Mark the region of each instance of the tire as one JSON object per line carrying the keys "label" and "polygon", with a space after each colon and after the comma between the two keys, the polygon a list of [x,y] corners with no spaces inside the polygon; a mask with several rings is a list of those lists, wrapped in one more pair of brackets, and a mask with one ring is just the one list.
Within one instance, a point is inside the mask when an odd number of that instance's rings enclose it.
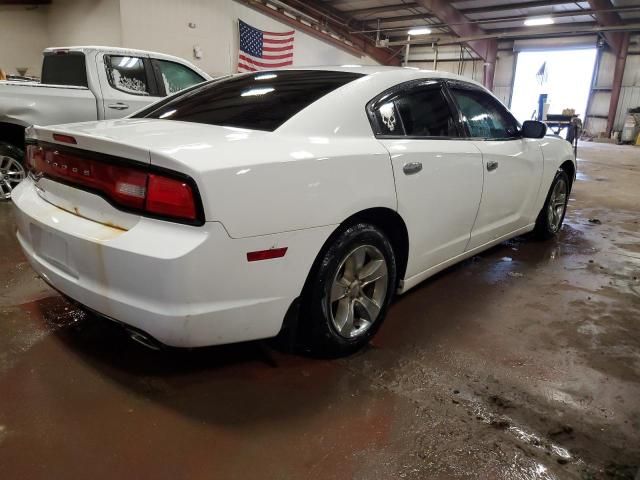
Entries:
{"label": "tire", "polygon": [[566,173],[562,170],[558,170],[551,185],[544,205],[538,216],[534,230],[535,236],[544,240],[552,238],[556,236],[560,230],[566,213],[567,204],[570,192],[570,181]]}
{"label": "tire", "polygon": [[24,150],[6,143],[0,143],[0,201],[9,200],[13,190],[26,176],[26,170],[24,166]]}
{"label": "tire", "polygon": [[376,226],[366,223],[356,223],[345,228],[337,233],[327,248],[319,256],[304,289],[299,321],[299,344],[306,352],[316,356],[335,358],[353,353],[367,344],[382,324],[397,285],[397,267],[395,255],[391,244],[383,232]]}

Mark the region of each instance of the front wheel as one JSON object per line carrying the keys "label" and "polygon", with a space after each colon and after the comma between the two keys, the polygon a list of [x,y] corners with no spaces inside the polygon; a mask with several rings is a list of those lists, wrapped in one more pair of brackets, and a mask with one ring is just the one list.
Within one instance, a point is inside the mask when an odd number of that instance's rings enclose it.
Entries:
{"label": "front wheel", "polygon": [[385,234],[375,226],[365,223],[359,223],[346,228],[338,234],[331,245],[321,256],[311,275],[303,300],[300,330],[304,348],[315,355],[334,357],[350,354],[364,346],[375,333],[382,323],[396,287],[396,261],[393,249]]}
{"label": "front wheel", "polygon": [[22,162],[24,156],[24,152],[18,148],[8,144],[0,144],[0,200],[10,200],[13,189],[25,178],[26,172]]}
{"label": "front wheel", "polygon": [[557,235],[561,228],[565,216],[568,200],[570,188],[569,178],[563,170],[559,170],[556,174],[552,183],[545,203],[537,218],[534,232],[540,239],[548,239]]}

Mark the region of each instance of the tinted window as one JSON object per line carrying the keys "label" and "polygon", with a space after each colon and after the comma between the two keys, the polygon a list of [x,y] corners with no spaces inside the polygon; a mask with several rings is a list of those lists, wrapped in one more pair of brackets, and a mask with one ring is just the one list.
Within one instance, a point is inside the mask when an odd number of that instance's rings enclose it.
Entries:
{"label": "tinted window", "polygon": [[124,56],[109,56],[105,58],[108,80],[112,87],[123,92],[136,95],[148,95],[150,91],[144,64],[143,59],[138,57]]}
{"label": "tinted window", "polygon": [[203,82],[204,78],[185,66],[174,62],[161,60],[154,60],[154,64],[155,64],[164,86],[166,94],[169,95],[178,92],[195,84]]}
{"label": "tinted window", "polygon": [[518,125],[515,120],[498,101],[486,93],[478,90],[455,88],[450,89],[454,96],[465,121],[469,129],[470,136],[474,137],[494,139],[499,139],[512,138],[516,136],[518,131]]}
{"label": "tinted window", "polygon": [[298,112],[328,93],[363,75],[345,72],[315,71],[298,71],[266,71],[245,75],[235,76],[205,84],[173,98],[141,116],[216,125],[221,125],[260,130],[273,131]]}
{"label": "tinted window", "polygon": [[396,101],[398,110],[407,136],[432,137],[458,137],[456,125],[447,101],[440,87],[419,87],[409,93],[401,95]]}
{"label": "tinted window", "polygon": [[78,86],[88,86],[84,54],[77,52],[72,53],[56,54],[45,54],[43,61],[42,76],[41,82],[47,84]]}

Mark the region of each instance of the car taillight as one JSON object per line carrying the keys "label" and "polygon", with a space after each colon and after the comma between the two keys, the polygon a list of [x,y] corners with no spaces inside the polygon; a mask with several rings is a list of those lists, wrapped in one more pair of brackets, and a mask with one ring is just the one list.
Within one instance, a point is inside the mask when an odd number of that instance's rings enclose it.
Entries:
{"label": "car taillight", "polygon": [[27,166],[37,177],[42,175],[69,185],[92,191],[102,196],[117,206],[159,217],[165,217],[190,223],[201,223],[202,219],[199,213],[197,194],[192,181],[177,174],[159,173],[144,167],[97,160],[80,151],[62,150],[52,146],[27,145]]}
{"label": "car taillight", "polygon": [[146,203],[147,211],[160,214],[191,219],[196,219],[197,211],[193,191],[190,185],[181,180],[170,178],[153,173],[148,176]]}

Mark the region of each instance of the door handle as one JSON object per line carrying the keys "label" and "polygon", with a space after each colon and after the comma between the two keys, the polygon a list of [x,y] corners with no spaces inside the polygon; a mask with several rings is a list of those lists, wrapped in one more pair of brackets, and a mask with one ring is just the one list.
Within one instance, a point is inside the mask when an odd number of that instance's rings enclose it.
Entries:
{"label": "door handle", "polygon": [[403,166],[403,171],[406,175],[410,175],[415,174],[421,171],[422,169],[422,163],[418,162],[409,162]]}
{"label": "door handle", "polygon": [[109,104],[108,107],[109,108],[117,110],[124,110],[129,108],[129,105],[121,102],[120,102],[113,104]]}
{"label": "door handle", "polygon": [[486,165],[487,171],[492,171],[497,169],[499,165],[500,164],[496,161],[488,161]]}

